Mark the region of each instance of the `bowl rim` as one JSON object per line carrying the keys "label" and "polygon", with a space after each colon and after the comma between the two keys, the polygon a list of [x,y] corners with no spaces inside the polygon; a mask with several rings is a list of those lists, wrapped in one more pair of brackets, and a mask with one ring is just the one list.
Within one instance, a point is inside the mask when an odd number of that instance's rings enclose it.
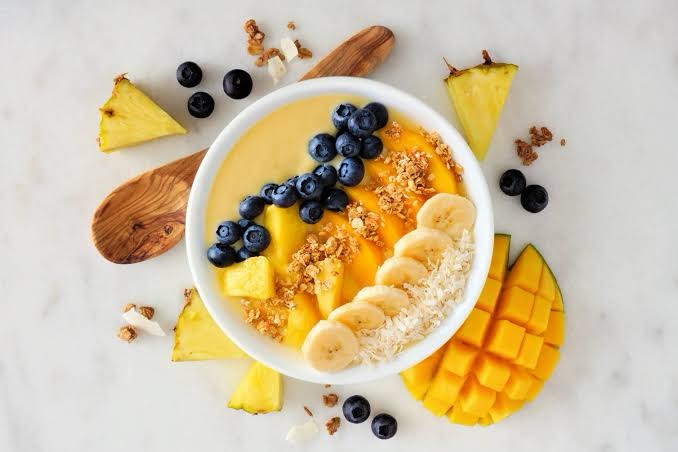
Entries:
{"label": "bowl rim", "polygon": [[[219,134],[204,157],[194,179],[187,207],[185,231],[187,258],[194,283],[209,314],[227,337],[252,358],[285,375],[305,381],[324,384],[345,384],[371,381],[397,373],[423,360],[447,342],[457,331],[473,308],[481,292],[490,267],[494,235],[492,204],[487,184],[478,162],[463,137],[449,121],[419,99],[387,84],[367,79],[351,77],[327,77],[298,82],[276,90],[259,99],[241,111]],[[348,95],[356,95],[383,103],[426,128],[440,134],[453,151],[454,159],[464,167],[466,195],[476,204],[476,222],[474,226],[475,251],[463,299],[435,330],[420,341],[409,346],[389,361],[373,364],[359,364],[335,373],[318,372],[303,361],[299,352],[272,341],[261,335],[243,321],[241,317],[232,315],[233,307],[227,307],[218,292],[213,271],[204,256],[205,211],[215,177],[230,149],[249,128],[269,113],[287,104],[308,97],[344,93]]]}

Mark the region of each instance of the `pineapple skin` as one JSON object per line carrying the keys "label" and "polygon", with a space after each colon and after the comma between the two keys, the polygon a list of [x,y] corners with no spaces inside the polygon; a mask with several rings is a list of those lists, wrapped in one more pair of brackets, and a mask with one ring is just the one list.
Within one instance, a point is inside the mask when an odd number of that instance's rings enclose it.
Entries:
{"label": "pineapple skin", "polygon": [[174,119],[145,94],[127,79],[124,74],[115,78],[112,95],[100,109],[101,116],[97,141],[100,150],[107,153],[124,147],[128,147],[165,136],[187,133],[186,129]]}

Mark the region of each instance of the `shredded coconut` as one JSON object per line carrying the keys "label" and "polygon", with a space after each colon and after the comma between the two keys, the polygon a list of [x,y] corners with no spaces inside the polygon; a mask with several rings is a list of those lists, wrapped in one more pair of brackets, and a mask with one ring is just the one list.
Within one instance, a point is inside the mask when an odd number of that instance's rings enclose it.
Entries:
{"label": "shredded coconut", "polygon": [[364,329],[357,332],[360,348],[356,361],[362,363],[366,363],[390,360],[407,346],[424,338],[442,322],[462,300],[474,253],[474,244],[470,232],[465,230],[459,240],[444,252],[440,260],[422,282],[415,286],[406,284],[405,289],[410,297],[411,304],[395,316],[388,318],[381,327],[371,330]]}

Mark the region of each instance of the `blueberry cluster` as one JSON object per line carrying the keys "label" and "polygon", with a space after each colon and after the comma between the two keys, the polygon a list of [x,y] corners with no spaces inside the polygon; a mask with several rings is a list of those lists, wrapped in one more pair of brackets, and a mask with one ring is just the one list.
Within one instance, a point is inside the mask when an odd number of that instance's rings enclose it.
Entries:
{"label": "blueberry cluster", "polygon": [[531,185],[527,186],[525,177],[523,173],[516,169],[510,169],[503,173],[499,182],[500,188],[507,196],[521,196],[521,204],[526,211],[533,213],[537,213],[543,210],[548,204],[549,199],[547,190],[542,185]]}
{"label": "blueberry cluster", "polygon": [[[369,402],[362,396],[358,395],[354,395],[345,400],[342,409],[344,416],[349,423],[361,423],[365,421],[369,418],[371,410]],[[392,416],[386,413],[382,413],[374,416],[371,426],[373,434],[380,439],[390,439],[397,433],[397,420]]]}
{"label": "blueberry cluster", "polygon": [[[248,96],[252,90],[253,84],[251,76],[245,71],[240,69],[235,69],[226,73],[223,79],[223,88],[225,93],[230,97],[234,99],[242,99]],[[210,94],[200,91],[191,95],[188,100],[188,110],[191,115],[198,118],[205,118],[211,115],[215,105],[214,100]],[[180,64],[176,71],[176,78],[180,85],[188,88],[192,88],[196,86],[201,82],[203,74],[201,69],[196,63],[188,61]]]}
{"label": "blueberry cluster", "polygon": [[[332,121],[337,130],[336,137],[326,133],[317,134],[309,141],[308,151],[312,158],[320,163],[313,171],[292,177],[280,184],[268,183],[262,186],[258,195],[248,196],[240,202],[239,213],[242,218],[239,222],[225,221],[219,225],[216,232],[217,240],[207,251],[208,260],[217,267],[225,267],[261,253],[270,244],[270,234],[263,226],[253,223],[254,219],[261,214],[267,204],[287,209],[299,203],[299,216],[306,224],[315,224],[321,220],[325,210],[343,213],[349,202],[348,195],[336,185],[351,187],[358,185],[364,177],[365,171],[362,159],[373,159],[379,156],[383,149],[383,142],[373,132],[385,126],[389,120],[386,108],[381,103],[371,103],[360,109],[348,103],[338,105],[333,111]],[[339,153],[343,158],[337,169],[329,163]],[[233,247],[241,239],[243,244],[237,253]]]}

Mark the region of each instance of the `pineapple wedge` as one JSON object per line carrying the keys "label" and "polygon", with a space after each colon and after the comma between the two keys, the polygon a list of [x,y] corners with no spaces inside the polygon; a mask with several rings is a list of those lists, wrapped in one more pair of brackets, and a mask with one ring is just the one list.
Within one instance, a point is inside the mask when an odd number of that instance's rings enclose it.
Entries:
{"label": "pineapple wedge", "polygon": [[231,297],[245,297],[263,300],[275,296],[275,273],[272,265],[266,257],[262,256],[256,256],[230,266],[223,269],[223,295]]}
{"label": "pineapple wedge", "polygon": [[241,358],[247,355],[230,341],[209,315],[196,289],[185,290],[185,304],[179,316],[175,330],[174,346],[171,357],[172,361],[190,361],[235,358]]}
{"label": "pineapple wedge", "polygon": [[99,135],[97,140],[101,151],[108,152],[124,147],[130,146],[165,136],[186,133],[186,129],[182,126],[126,78],[123,73],[114,80],[114,86],[112,94],[108,101],[100,109],[101,115]]}
{"label": "pineapple wedge", "polygon": [[487,152],[518,66],[513,64],[497,63],[492,62],[487,51],[483,50],[484,63],[480,65],[460,71],[448,64],[451,73],[445,80],[449,96],[454,106],[469,144],[477,158],[482,162]]}
{"label": "pineapple wedge", "polygon": [[239,383],[227,404],[228,408],[241,409],[252,414],[262,414],[281,410],[283,403],[283,386],[281,374],[269,368],[258,362],[254,362],[246,374]]}

